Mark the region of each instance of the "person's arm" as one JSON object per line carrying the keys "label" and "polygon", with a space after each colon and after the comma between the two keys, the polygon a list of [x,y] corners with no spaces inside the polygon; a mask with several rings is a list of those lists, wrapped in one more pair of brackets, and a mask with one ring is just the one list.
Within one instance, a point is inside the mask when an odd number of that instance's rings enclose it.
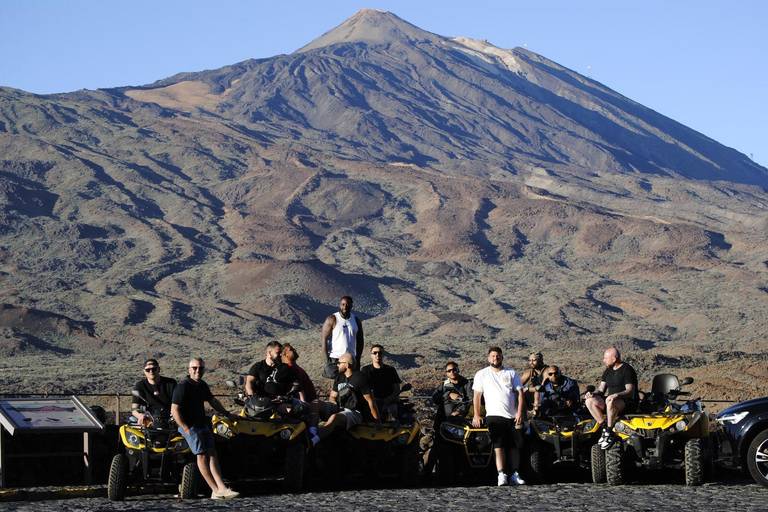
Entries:
{"label": "person's arm", "polygon": [[356,316],[355,317],[356,322],[358,328],[356,336],[356,348],[357,368],[361,368],[361,361],[363,353],[364,347],[364,337],[362,321]]}
{"label": "person's arm", "polygon": [[217,398],[212,397],[208,402],[213,409],[220,414],[232,420],[237,418],[237,416],[232,414],[225,408]]}
{"label": "person's arm", "polygon": [[181,413],[181,410],[179,405],[174,402],[171,406],[171,413],[177,425],[181,428],[189,435],[189,426],[185,422]]}
{"label": "person's arm", "polygon": [[329,402],[334,404],[337,403],[337,399],[339,395],[339,394],[337,391],[333,390],[331,390],[329,397]]}
{"label": "person's arm", "polygon": [[480,416],[481,404],[481,400],[483,393],[480,391],[475,390],[473,398],[473,405],[474,411],[472,423],[475,428],[479,428],[482,424],[482,417]]}
{"label": "person's arm", "polygon": [[525,419],[525,410],[524,397],[524,393],[522,388],[516,390],[518,403],[517,411],[515,419],[516,424],[518,425],[522,424]]}
{"label": "person's arm", "polygon": [[328,342],[331,337],[333,329],[335,328],[336,320],[335,315],[329,315],[326,319],[321,329],[322,347],[323,354],[326,359],[329,358]]}
{"label": "person's arm", "polygon": [[368,403],[371,413],[378,426],[381,422],[380,415],[376,404],[371,394],[364,394],[363,397]]}
{"label": "person's arm", "polygon": [[246,381],[245,385],[246,393],[250,396],[254,396],[252,395],[256,394],[255,385],[256,380],[254,376],[250,375],[246,375]]}
{"label": "person's arm", "polygon": [[527,369],[529,370],[525,370],[521,376],[521,381],[522,383],[524,387],[530,379],[532,375],[532,369]]}
{"label": "person's arm", "polygon": [[627,383],[623,392],[615,393],[606,398],[606,400],[620,398],[625,400],[634,396],[634,392],[635,386],[631,383]]}
{"label": "person's arm", "polygon": [[597,388],[593,393],[587,392],[584,395],[586,399],[596,396],[602,397],[604,394],[606,383],[605,381],[601,381]]}

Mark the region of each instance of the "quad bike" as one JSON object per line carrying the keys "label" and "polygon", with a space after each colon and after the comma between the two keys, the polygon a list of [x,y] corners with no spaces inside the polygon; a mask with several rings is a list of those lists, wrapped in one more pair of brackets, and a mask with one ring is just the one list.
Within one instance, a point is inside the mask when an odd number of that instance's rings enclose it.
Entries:
{"label": "quad bike", "polygon": [[[420,436],[421,426],[416,416],[413,404],[403,397],[399,397],[397,405],[397,417],[383,422],[379,430],[373,422],[363,422],[345,431],[338,430],[316,445],[316,461],[318,472],[326,478],[325,486],[338,486],[340,476],[350,479],[364,479],[370,482],[394,478],[401,487],[410,487],[418,484],[420,464]],[[411,389],[411,384],[404,384],[401,389],[401,393]]]}
{"label": "quad bike", "polygon": [[472,475],[477,476],[496,473],[493,447],[487,427],[475,428],[472,424],[471,419],[474,414],[471,406],[468,415],[464,416],[451,416],[441,423],[437,432],[433,449],[437,449],[437,468],[438,480],[441,485],[449,486],[458,483],[458,476],[462,477],[462,481],[470,479]]}
{"label": "quad bike", "polygon": [[[604,461],[600,447],[596,444],[600,436],[600,424],[594,420],[582,401],[581,405],[575,411],[567,409],[564,404],[553,404],[542,409],[541,414],[531,419],[528,439],[526,443],[526,455],[523,460],[526,464],[526,474],[531,483],[543,483],[550,479],[553,465],[572,464],[591,471],[594,483],[605,483]],[[589,386],[586,392],[594,392],[594,386]]]}
{"label": "quad bike", "polygon": [[[239,472],[238,477],[269,478],[283,476],[283,489],[287,492],[297,493],[302,492],[306,479],[307,461],[310,445],[306,422],[309,412],[308,405],[293,397],[301,390],[300,386],[294,386],[287,395],[270,398],[249,398],[243,390],[239,390],[235,403],[242,407],[238,419],[233,422],[226,418],[216,415],[212,416],[212,427],[215,434],[227,440],[218,450],[222,455],[222,460],[230,461],[232,470]],[[290,412],[281,414],[277,410],[286,408],[280,406],[290,406]],[[229,387],[236,388],[234,381],[226,381]]]}
{"label": "quad bike", "polygon": [[686,486],[698,486],[704,482],[705,451],[710,451],[709,416],[703,411],[700,398],[690,399],[681,404],[676,401],[678,397],[691,394],[680,390],[680,386],[691,384],[693,379],[688,377],[680,381],[673,374],[661,374],[654,377],[651,392],[645,393],[639,404],[637,413],[628,415],[618,420],[614,427],[618,440],[605,452],[606,473],[607,481],[611,486],[625,483],[627,469],[632,466],[653,470],[668,468],[684,470]]}
{"label": "quad bike", "polygon": [[[195,457],[173,420],[161,414],[165,411],[155,411],[155,417],[146,409],[146,405],[141,405],[139,410],[147,415],[148,420],[145,425],[130,423],[121,426],[119,432],[121,444],[111,463],[107,492],[109,500],[119,501],[124,499],[129,484],[144,482],[172,483],[179,484],[181,497],[185,499],[196,498],[200,477]],[[135,403],[145,402],[134,390],[134,399]]]}

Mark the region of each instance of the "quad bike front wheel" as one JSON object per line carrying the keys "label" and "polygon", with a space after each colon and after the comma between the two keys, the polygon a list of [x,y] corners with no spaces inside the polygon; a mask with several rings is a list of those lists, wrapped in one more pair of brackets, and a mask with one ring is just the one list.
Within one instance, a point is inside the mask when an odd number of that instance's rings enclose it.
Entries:
{"label": "quad bike front wheel", "polygon": [[445,486],[450,486],[454,484],[456,479],[455,470],[454,451],[448,442],[435,443],[437,444],[432,449],[438,448],[437,471],[439,484]]}
{"label": "quad bike front wheel", "polygon": [[751,475],[756,482],[764,487],[768,487],[768,430],[765,430],[756,436],[749,446],[747,453],[747,466]]}
{"label": "quad bike front wheel", "polygon": [[686,441],[684,452],[685,458],[685,473],[686,485],[691,486],[699,486],[703,484],[704,466],[703,461],[702,440],[699,438],[693,438]]}
{"label": "quad bike front wheel", "polygon": [[122,501],[126,495],[129,471],[129,464],[128,457],[124,454],[116,454],[112,460],[108,480],[108,486],[107,490],[108,498],[113,501]]}
{"label": "quad bike front wheel", "polygon": [[283,487],[284,491],[291,493],[302,493],[304,486],[306,465],[305,448],[303,444],[299,442],[295,442],[288,447],[286,454]]}
{"label": "quad bike front wheel", "polygon": [[193,499],[197,497],[198,491],[198,485],[200,476],[196,462],[188,462],[183,468],[180,489],[180,494],[182,499]]}
{"label": "quad bike front wheel", "polygon": [[420,458],[419,445],[418,441],[411,442],[411,444],[404,448],[404,452],[402,454],[402,463],[399,481],[400,487],[413,487],[419,484],[419,467]]}
{"label": "quad bike front wheel", "polygon": [[623,453],[621,443],[618,442],[605,451],[606,480],[609,485],[622,485],[625,480],[624,467],[622,459]]}
{"label": "quad bike front wheel", "polygon": [[600,483],[606,483],[607,479],[606,472],[606,459],[605,450],[601,449],[598,443],[591,447],[591,458],[590,462],[592,478],[593,483],[599,484]]}

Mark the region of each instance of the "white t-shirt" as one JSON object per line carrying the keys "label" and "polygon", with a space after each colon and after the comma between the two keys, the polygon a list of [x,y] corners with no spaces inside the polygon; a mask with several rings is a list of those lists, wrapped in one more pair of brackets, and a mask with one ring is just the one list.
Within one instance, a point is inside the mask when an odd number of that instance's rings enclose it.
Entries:
{"label": "white t-shirt", "polygon": [[334,313],[336,320],[330,341],[330,350],[329,357],[337,359],[346,353],[351,354],[356,357],[356,338],[358,330],[358,326],[354,314],[350,314],[350,319],[344,319],[339,312]]}
{"label": "white t-shirt", "polygon": [[517,412],[517,390],[523,390],[521,379],[515,370],[504,366],[500,371],[496,372],[489,366],[477,372],[474,378],[473,390],[484,393],[486,416],[499,416],[510,419],[514,419]]}

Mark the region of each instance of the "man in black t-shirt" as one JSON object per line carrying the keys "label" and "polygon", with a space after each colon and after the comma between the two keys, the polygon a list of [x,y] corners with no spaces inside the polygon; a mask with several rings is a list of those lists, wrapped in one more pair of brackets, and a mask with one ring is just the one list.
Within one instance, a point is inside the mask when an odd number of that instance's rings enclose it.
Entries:
{"label": "man in black t-shirt", "polygon": [[145,423],[147,415],[139,410],[140,405],[146,406],[146,410],[154,417],[159,419],[162,418],[166,419],[170,417],[170,411],[173,392],[177,384],[175,379],[160,376],[160,367],[157,359],[148,359],[144,364],[144,370],[145,378],[137,382],[133,389],[145,403],[143,403],[135,398],[132,404],[131,413],[141,426]]}
{"label": "man in black t-shirt", "polygon": [[[274,340],[267,343],[265,359],[252,365],[246,378],[246,391],[250,397],[254,395],[272,398],[285,395],[289,392],[293,384],[299,384],[292,366],[282,363],[282,345]],[[303,401],[303,392],[299,396]]]}
{"label": "man in black t-shirt", "polygon": [[240,418],[229,413],[212,393],[208,385],[202,378],[206,368],[202,358],[192,358],[189,363],[188,372],[188,377],[178,384],[174,391],[171,408],[172,414],[178,426],[178,430],[185,438],[192,452],[196,456],[198,469],[212,491],[211,499],[225,499],[236,498],[240,494],[226,487],[222,477],[209,420],[205,414],[205,402],[209,403],[214,410],[233,421]]}
{"label": "man in black t-shirt", "polygon": [[338,403],[340,411],[330,416],[325,425],[317,430],[312,440],[313,444],[330,435],[336,427],[343,427],[348,429],[364,421],[375,421],[377,429],[381,428],[381,422],[379,412],[372,395],[372,392],[368,378],[360,372],[354,370],[354,357],[350,354],[342,354],[337,363],[339,371],[335,379],[329,399],[330,403]]}
{"label": "man in black t-shirt", "polygon": [[401,381],[395,368],[384,363],[384,350],[382,345],[377,344],[372,346],[371,351],[372,364],[364,366],[360,372],[368,377],[378,409],[385,417],[388,413],[395,421],[397,418],[397,403],[400,390]]}
{"label": "man in black t-shirt", "polygon": [[636,372],[630,365],[622,361],[618,349],[612,347],[605,351],[603,359],[606,367],[597,390],[592,393],[585,393],[585,403],[593,418],[601,424],[603,428],[602,436],[598,442],[601,448],[605,450],[614,444],[617,438],[613,431],[613,427],[619,415],[632,413],[636,410],[638,402],[638,388]]}

